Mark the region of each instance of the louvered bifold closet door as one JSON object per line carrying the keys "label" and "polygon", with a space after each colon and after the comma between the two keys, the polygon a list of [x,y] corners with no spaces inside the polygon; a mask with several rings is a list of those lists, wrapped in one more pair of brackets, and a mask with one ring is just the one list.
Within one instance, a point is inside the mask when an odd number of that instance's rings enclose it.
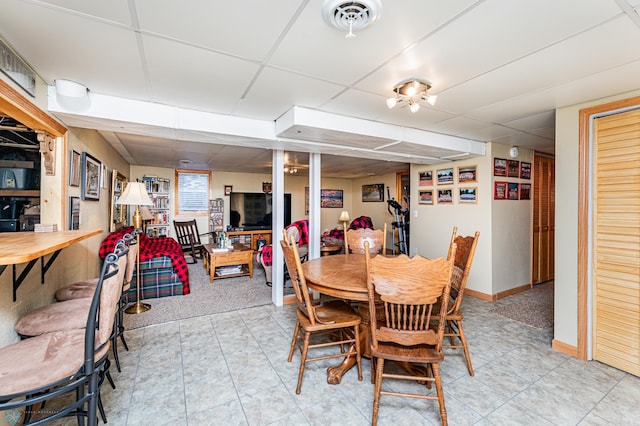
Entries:
{"label": "louvered bifold closet door", "polygon": [[596,119],[594,128],[593,219],[593,357],[597,360],[636,375],[640,375],[640,109]]}

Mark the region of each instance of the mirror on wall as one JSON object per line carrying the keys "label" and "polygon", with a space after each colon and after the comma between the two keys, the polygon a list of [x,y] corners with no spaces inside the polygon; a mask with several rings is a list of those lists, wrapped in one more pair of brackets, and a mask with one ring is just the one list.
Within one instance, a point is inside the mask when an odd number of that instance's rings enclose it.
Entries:
{"label": "mirror on wall", "polygon": [[110,228],[110,232],[118,231],[127,225],[128,215],[128,206],[116,204],[117,201],[127,183],[127,178],[118,171],[114,169],[112,173],[111,198],[111,209]]}

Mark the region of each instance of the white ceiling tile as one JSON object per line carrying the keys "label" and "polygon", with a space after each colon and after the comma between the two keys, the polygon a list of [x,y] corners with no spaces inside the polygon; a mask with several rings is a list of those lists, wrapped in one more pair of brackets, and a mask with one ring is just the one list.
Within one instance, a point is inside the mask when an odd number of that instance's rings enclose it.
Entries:
{"label": "white ceiling tile", "polygon": [[228,114],[232,113],[236,103],[247,87],[258,68],[256,64],[190,46],[186,46],[167,40],[144,36],[143,41],[148,65],[150,69],[150,82],[154,95],[154,101],[167,104],[199,110]]}
{"label": "white ceiling tile", "polygon": [[191,0],[183,5],[170,0],[136,0],[136,9],[138,13],[141,30],[145,32],[160,34],[168,38],[198,46],[214,49],[218,51],[245,58],[263,61],[300,4],[300,0],[279,0],[275,2],[255,1],[232,2],[221,0]]}

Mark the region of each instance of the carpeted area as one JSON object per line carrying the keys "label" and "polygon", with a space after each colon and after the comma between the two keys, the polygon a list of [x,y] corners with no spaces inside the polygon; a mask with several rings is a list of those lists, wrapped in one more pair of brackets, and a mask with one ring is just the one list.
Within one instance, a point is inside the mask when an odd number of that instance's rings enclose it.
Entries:
{"label": "carpeted area", "polygon": [[151,305],[151,310],[138,314],[125,314],[124,325],[126,329],[132,329],[183,319],[270,304],[272,289],[266,285],[264,270],[259,264],[254,264],[253,278],[246,277],[215,279],[212,285],[200,259],[196,264],[188,264],[191,293],[184,296],[173,296],[161,298],[147,299],[143,302]]}
{"label": "carpeted area", "polygon": [[519,322],[529,326],[541,329],[551,328],[553,325],[553,294],[554,284],[553,281],[537,285],[533,289],[523,293],[506,298],[507,302],[490,310],[490,312]]}

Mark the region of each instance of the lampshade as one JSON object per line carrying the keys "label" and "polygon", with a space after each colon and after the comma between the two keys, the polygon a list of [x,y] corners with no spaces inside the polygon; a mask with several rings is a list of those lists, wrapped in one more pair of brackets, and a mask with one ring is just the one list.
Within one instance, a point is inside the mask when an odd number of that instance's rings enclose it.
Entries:
{"label": "lampshade", "polygon": [[145,205],[149,206],[153,204],[146,190],[143,182],[129,182],[125,188],[123,193],[118,199],[116,203],[119,204],[134,205],[138,205],[142,206]]}
{"label": "lampshade", "polygon": [[350,220],[350,219],[348,211],[342,211],[340,215],[339,220],[341,222],[349,222]]}
{"label": "lampshade", "polygon": [[144,206],[143,206],[141,207],[140,208],[140,213],[142,217],[142,220],[152,220],[154,217],[148,207]]}

